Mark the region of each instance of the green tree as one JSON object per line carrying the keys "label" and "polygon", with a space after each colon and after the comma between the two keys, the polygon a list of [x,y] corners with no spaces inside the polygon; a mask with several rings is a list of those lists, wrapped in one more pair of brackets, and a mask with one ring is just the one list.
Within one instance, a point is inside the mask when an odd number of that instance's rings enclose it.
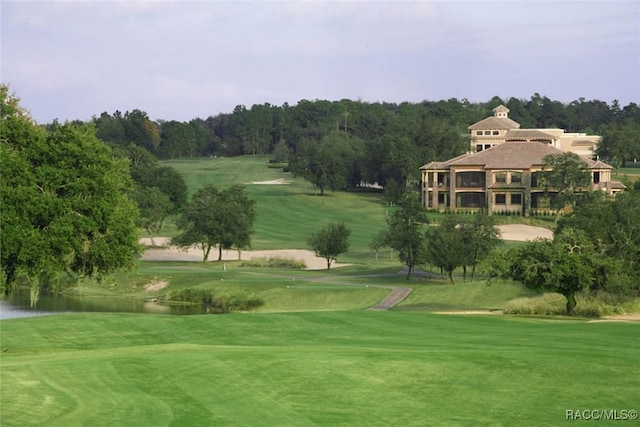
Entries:
{"label": "green tree", "polygon": [[320,191],[320,195],[324,195],[324,191],[328,188],[333,191],[346,188],[348,183],[349,172],[353,167],[354,152],[351,145],[355,143],[351,137],[343,133],[331,133],[323,138],[320,143],[310,139],[304,139],[299,145],[295,155],[291,157],[291,171],[294,176],[302,177]]}
{"label": "green tree", "polygon": [[171,240],[173,244],[182,247],[196,245],[203,251],[203,263],[207,260],[211,249],[217,246],[219,251],[218,260],[222,260],[222,250],[234,246],[240,249],[250,245],[250,236],[255,218],[255,202],[249,198],[244,185],[235,185],[221,191],[214,185],[208,185],[197,191],[183,210],[177,222],[180,233]]}
{"label": "green tree", "polygon": [[467,255],[462,230],[459,226],[458,220],[452,215],[445,217],[443,221],[437,226],[431,227],[426,231],[425,235],[428,242],[427,251],[427,260],[432,264],[446,272],[451,283],[454,283],[453,272],[457,267],[464,265],[467,259]]}
{"label": "green tree", "polygon": [[382,230],[375,235],[371,242],[369,246],[371,250],[375,251],[376,262],[378,259],[378,253],[381,248],[389,246],[388,245],[389,238],[388,234],[388,230]]}
{"label": "green tree", "polygon": [[0,89],[2,114],[0,119],[2,176],[0,187],[1,222],[2,234],[0,255],[6,286],[3,290],[6,294],[11,291],[11,285],[21,273],[31,281],[32,295],[36,298],[40,291],[51,286],[53,277],[62,272],[74,275],[101,275],[120,268],[132,267],[141,251],[136,225],[138,210],[128,195],[131,184],[127,160],[114,157],[110,149],[95,136],[95,129],[90,125],[54,124],[50,132],[45,132],[17,107],[17,101],[8,95],[6,87]]}
{"label": "green tree", "polygon": [[154,245],[153,237],[164,228],[165,221],[171,212],[173,205],[168,196],[156,187],[144,187],[136,186],[132,194],[132,198],[137,204],[140,211],[140,219],[138,224],[147,231],[151,238],[152,245]]}
{"label": "green tree", "polygon": [[329,270],[333,261],[335,261],[338,255],[344,253],[348,250],[349,244],[348,238],[349,238],[351,231],[344,223],[336,223],[334,224],[329,224],[310,237],[308,241],[309,246],[314,250],[317,255],[326,259],[327,263],[327,270]]}
{"label": "green tree", "polygon": [[595,282],[603,279],[598,273],[598,267],[592,245],[583,233],[568,228],[561,234],[555,236],[554,240],[538,239],[513,249],[504,254],[489,267],[491,276],[505,278],[519,281],[528,288],[539,291],[558,292],[567,299],[566,307],[567,315],[573,315],[576,304],[576,293],[598,286]]}
{"label": "green tree", "polygon": [[416,265],[424,263],[427,258],[427,251],[425,243],[425,235],[424,228],[428,223],[428,219],[418,193],[412,192],[404,194],[399,207],[387,220],[388,228],[388,245],[392,248],[398,251],[398,257],[408,268],[407,279],[408,281]]}
{"label": "green tree", "polygon": [[466,280],[466,265],[472,266],[471,280],[474,280],[476,269],[479,263],[485,259],[497,245],[501,242],[499,229],[495,225],[495,218],[486,214],[485,212],[479,212],[474,215],[472,219],[461,223],[459,229],[462,236],[462,241],[465,258],[463,266],[464,268],[464,277]]}
{"label": "green tree", "polygon": [[591,182],[591,174],[585,161],[580,158],[577,154],[570,152],[566,152],[561,154],[552,154],[548,155],[543,158],[543,171],[545,179],[548,184],[553,190],[557,191],[557,197],[554,199],[558,212],[566,206],[575,206],[579,191],[589,190]]}
{"label": "green tree", "polygon": [[[566,229],[572,229],[581,230],[592,243],[599,258],[613,260],[622,263],[619,275],[628,277],[630,283],[636,283],[628,290],[621,289],[617,283],[609,282],[611,286],[606,286],[605,290],[618,293],[622,290],[624,294],[634,289],[637,293],[640,289],[640,192],[632,190],[619,194],[613,199],[601,192],[590,193],[584,198],[580,200],[571,214],[560,219],[555,234],[561,234]],[[621,283],[628,282],[621,279]]]}

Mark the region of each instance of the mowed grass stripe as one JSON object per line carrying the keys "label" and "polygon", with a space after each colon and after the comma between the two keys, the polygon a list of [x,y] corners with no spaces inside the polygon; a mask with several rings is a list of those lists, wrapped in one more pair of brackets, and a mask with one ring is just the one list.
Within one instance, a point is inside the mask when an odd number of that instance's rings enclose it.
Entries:
{"label": "mowed grass stripe", "polygon": [[69,315],[2,321],[2,425],[170,425],[445,425],[556,425],[564,420],[565,409],[577,407],[633,408],[638,402],[637,379],[639,375],[637,325],[554,321],[493,316],[448,316],[427,314],[359,311],[273,314],[241,314],[225,316]]}

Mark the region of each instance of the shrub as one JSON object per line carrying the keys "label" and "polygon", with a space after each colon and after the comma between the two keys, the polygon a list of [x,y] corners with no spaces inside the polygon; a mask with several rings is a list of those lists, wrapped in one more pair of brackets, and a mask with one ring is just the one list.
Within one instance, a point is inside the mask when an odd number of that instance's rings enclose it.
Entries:
{"label": "shrub", "polygon": [[216,295],[210,290],[194,288],[186,288],[178,291],[173,291],[165,298],[164,302],[168,304],[184,304],[201,305],[206,309],[207,313],[228,313],[236,311],[248,311],[264,305],[264,301],[253,294],[250,294],[241,290],[230,293]]}
{"label": "shrub", "polygon": [[[577,296],[577,304],[575,308],[575,315],[585,317],[600,317],[621,314],[640,312],[640,298],[630,299],[622,299],[614,295],[602,293],[595,297],[591,297],[584,295]],[[566,300],[562,295],[555,293],[545,293],[545,294],[529,298],[519,298],[508,301],[503,310],[504,314],[527,315],[562,315],[566,314]]]}
{"label": "shrub", "polygon": [[292,269],[305,269],[306,265],[303,261],[292,259],[286,258],[274,257],[272,258],[256,258],[246,261],[241,264],[242,267],[265,267],[269,268]]}

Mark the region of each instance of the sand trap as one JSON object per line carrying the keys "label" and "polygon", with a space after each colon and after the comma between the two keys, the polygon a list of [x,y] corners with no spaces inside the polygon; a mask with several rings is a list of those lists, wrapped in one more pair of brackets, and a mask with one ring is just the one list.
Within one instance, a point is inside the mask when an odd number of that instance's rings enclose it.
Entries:
{"label": "sand trap", "polygon": [[590,320],[589,323],[612,322],[640,322],[640,313],[636,313],[634,314],[609,316],[594,320]]}
{"label": "sand trap", "polygon": [[[140,259],[146,261],[202,261],[202,252],[199,248],[193,247],[183,249],[169,246],[170,238],[164,237],[157,237],[153,239],[156,247],[148,248],[144,253]],[[248,260],[258,258],[285,258],[304,262],[308,270],[315,270],[326,269],[326,259],[316,256],[314,252],[309,250],[293,249],[280,250],[244,251],[241,252],[241,260]],[[233,261],[238,260],[238,251],[234,250],[223,250],[222,257],[223,261]],[[214,247],[209,254],[208,261],[217,261],[218,257],[218,251]],[[141,238],[140,243],[146,246],[151,246],[150,238]],[[336,268],[350,265],[333,262],[330,268]],[[156,246],[164,246],[162,249]]]}
{"label": "sand trap", "polygon": [[460,311],[435,311],[431,313],[437,314],[460,315],[499,315],[503,314],[501,310],[464,310]]}
{"label": "sand trap", "polygon": [[155,292],[165,288],[169,285],[167,281],[153,281],[149,283],[144,287],[147,292]]}
{"label": "sand trap", "polygon": [[257,185],[279,185],[290,184],[290,182],[288,182],[284,179],[276,179],[274,180],[263,181],[257,182],[252,182],[252,184]]}
{"label": "sand trap", "polygon": [[508,224],[506,225],[499,225],[498,228],[501,232],[501,237],[503,240],[522,241],[534,240],[536,238],[542,238],[553,239],[553,232],[549,229],[521,224]]}

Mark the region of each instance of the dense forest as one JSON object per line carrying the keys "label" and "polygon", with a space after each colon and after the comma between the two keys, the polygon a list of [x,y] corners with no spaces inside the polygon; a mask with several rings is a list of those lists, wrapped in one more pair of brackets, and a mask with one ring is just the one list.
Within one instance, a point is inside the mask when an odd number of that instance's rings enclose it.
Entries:
{"label": "dense forest", "polygon": [[172,121],[154,121],[143,111],[105,113],[92,117],[98,138],[126,151],[133,145],[144,148],[159,159],[201,156],[235,156],[249,154],[270,154],[275,162],[290,162],[291,171],[303,176],[311,174],[318,162],[330,165],[332,178],[304,176],[322,191],[326,188],[336,189],[358,185],[362,182],[377,183],[386,187],[404,187],[414,185],[419,178],[419,166],[432,161],[446,159],[465,152],[468,146],[468,126],[492,114],[492,109],[502,103],[510,109],[510,117],[520,123],[523,128],[561,128],[571,132],[584,132],[604,136],[597,153],[599,157],[617,167],[640,159],[640,107],[634,102],[622,107],[616,100],[609,104],[602,101],[580,99],[566,104],[535,94],[528,100],[493,98],[485,103],[472,103],[467,100],[426,101],[419,103],[370,103],[344,99],[340,101],[302,100],[293,106],[286,104],[278,106],[268,104],[254,105],[249,108],[239,105],[231,112],[205,118],[195,118],[187,122]]}

